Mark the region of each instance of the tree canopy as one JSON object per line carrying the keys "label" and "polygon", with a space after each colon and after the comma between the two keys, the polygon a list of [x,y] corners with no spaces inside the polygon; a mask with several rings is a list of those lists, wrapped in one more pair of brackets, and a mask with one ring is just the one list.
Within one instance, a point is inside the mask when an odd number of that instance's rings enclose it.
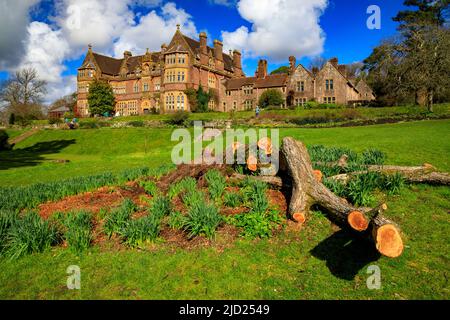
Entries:
{"label": "tree canopy", "polygon": [[115,101],[113,90],[109,83],[103,81],[95,80],[90,84],[88,98],[89,110],[91,115],[102,115],[106,113],[112,114],[114,113]]}
{"label": "tree canopy", "polygon": [[258,103],[260,107],[265,108],[271,106],[279,106],[283,104],[284,104],[284,99],[282,94],[279,90],[275,89],[268,89],[262,93],[259,99]]}
{"label": "tree canopy", "polygon": [[280,66],[280,67],[274,70],[270,73],[271,75],[278,74],[288,74],[290,69],[289,68],[288,66]]}

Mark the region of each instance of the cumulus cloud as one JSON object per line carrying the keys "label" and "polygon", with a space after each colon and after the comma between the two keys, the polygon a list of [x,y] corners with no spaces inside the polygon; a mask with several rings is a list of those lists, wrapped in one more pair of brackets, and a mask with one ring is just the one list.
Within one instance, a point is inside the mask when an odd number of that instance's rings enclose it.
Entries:
{"label": "cumulus cloud", "polygon": [[37,21],[29,22],[29,12],[33,5],[37,4],[40,0],[24,0],[18,1],[0,0],[0,68],[12,72],[19,68],[28,67],[34,67],[41,78],[48,81],[48,93],[45,101],[49,103],[76,90],[76,76],[63,74],[66,69],[65,64],[68,60],[79,59],[86,52],[88,44],[92,44],[95,51],[122,57],[124,50],[131,50],[136,54],[143,53],[147,47],[153,50],[159,50],[162,43],[170,41],[176,29],[176,25],[180,24],[184,34],[194,36],[198,33],[191,16],[183,9],[170,2],[161,7],[160,11],[153,10],[144,16],[136,11],[136,7],[154,8],[162,4],[162,0],[54,0],[54,8],[55,16],[51,18],[51,23],[46,23]]}
{"label": "cumulus cloud", "polygon": [[300,4],[298,0],[240,0],[238,4],[238,11],[242,18],[248,21],[253,25],[251,30],[244,26],[241,27],[232,32],[222,31],[222,35],[224,46],[229,49],[239,49],[243,51],[245,55],[252,56],[265,56],[276,61],[285,61],[289,55],[302,56],[313,56],[322,53],[325,39],[325,35],[319,24],[319,20],[328,3],[327,0],[303,0]]}
{"label": "cumulus cloud", "polygon": [[234,6],[236,4],[236,0],[210,0],[208,1],[212,4],[221,5],[225,6],[230,7]]}
{"label": "cumulus cloud", "polygon": [[161,16],[153,11],[144,16],[140,17],[138,24],[123,31],[119,39],[114,45],[114,53],[116,57],[122,57],[125,50],[129,50],[136,53],[142,53],[147,47],[152,51],[158,51],[162,43],[167,43],[172,37],[176,29],[176,25],[180,24],[183,33],[189,36],[194,36],[198,33],[191,16],[184,10],[176,7],[175,3],[167,3],[162,8]]}
{"label": "cumulus cloud", "polygon": [[21,57],[24,53],[24,46],[23,39],[26,38],[27,32],[27,27],[29,20],[29,9],[39,1],[37,0],[26,0],[18,1],[0,0],[0,69],[4,70],[15,67],[20,61]]}

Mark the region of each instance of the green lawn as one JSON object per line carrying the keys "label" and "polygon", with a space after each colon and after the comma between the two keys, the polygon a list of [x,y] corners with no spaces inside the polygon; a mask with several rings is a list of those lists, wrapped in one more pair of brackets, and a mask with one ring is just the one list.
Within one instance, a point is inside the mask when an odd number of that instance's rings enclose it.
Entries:
{"label": "green lawn", "polygon": [[[399,223],[405,235],[406,245],[403,255],[397,259],[381,258],[374,253],[372,247],[364,242],[355,240],[345,232],[335,230],[322,214],[314,214],[300,232],[286,232],[272,239],[256,241],[240,240],[222,250],[225,239],[217,238],[215,245],[208,249],[170,250],[157,245],[151,251],[99,249],[95,247],[79,257],[62,248],[56,248],[46,253],[30,255],[14,261],[0,260],[0,299],[102,299],[107,298],[142,299],[230,299],[449,299],[450,235],[450,188],[420,185],[404,189],[400,195],[387,197],[388,211],[386,215]],[[84,175],[108,170],[115,171],[132,166],[155,166],[170,161],[170,129],[128,129],[41,131],[17,145],[14,151],[0,154],[0,185],[17,185],[65,178],[69,176]],[[281,129],[281,136],[290,135],[309,144],[322,144],[330,146],[345,146],[359,151],[372,147],[385,151],[391,164],[420,164],[427,161],[442,170],[450,171],[450,121],[438,120],[349,128],[311,129]],[[366,288],[367,266],[373,264],[380,266],[382,285],[381,290],[370,290]],[[66,268],[73,264],[81,266],[81,290],[68,290]],[[69,159],[69,164],[50,163],[48,159]],[[31,152],[38,153],[40,159],[29,159]],[[11,156],[15,159],[11,166]]]}

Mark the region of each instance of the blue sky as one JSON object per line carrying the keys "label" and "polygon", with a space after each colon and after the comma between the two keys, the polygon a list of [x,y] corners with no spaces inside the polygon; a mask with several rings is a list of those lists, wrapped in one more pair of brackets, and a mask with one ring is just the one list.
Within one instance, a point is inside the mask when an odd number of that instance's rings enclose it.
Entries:
{"label": "blue sky", "polygon": [[[244,51],[243,68],[247,75],[253,75],[259,57],[265,57],[269,63],[269,71],[288,63],[288,56],[292,54],[297,55],[297,61],[307,65],[309,60],[308,55],[319,54],[327,58],[338,56],[340,63],[350,63],[363,60],[381,40],[395,34],[397,25],[391,20],[402,7],[403,0],[271,0],[242,0],[238,1],[222,0],[109,0],[109,3],[118,3],[113,7],[109,6],[103,17],[112,30],[99,30],[95,27],[77,32],[66,30],[62,21],[67,18],[67,7],[72,3],[81,3],[74,0],[24,0],[33,4],[26,8],[15,9],[19,16],[21,10],[28,14],[22,20],[28,24],[27,30],[21,32],[17,31],[10,41],[16,41],[17,46],[23,45],[22,57],[6,58],[0,56],[0,79],[8,78],[8,73],[21,66],[38,63],[38,70],[51,70],[55,74],[48,79],[56,88],[50,96],[54,98],[61,92],[68,92],[74,89],[74,76],[83,59],[87,41],[91,42],[96,51],[118,56],[122,49],[132,49],[134,54],[142,54],[145,46],[157,51],[158,39],[167,39],[174,31],[175,21],[181,22],[183,32],[193,37],[201,31],[206,31],[210,40],[223,38],[225,47],[232,46]],[[366,11],[370,5],[378,5],[381,10],[381,30],[370,30],[365,26],[369,15]],[[288,3],[286,12],[269,6],[277,2]],[[106,5],[104,0],[91,0],[101,8]],[[116,18],[130,15],[132,21],[124,19],[120,24]],[[268,6],[256,9],[253,4],[265,2]],[[14,32],[15,26],[11,25],[7,30]],[[37,49],[42,49],[40,54],[32,55]],[[143,22],[142,17],[148,17],[147,25]],[[100,43],[102,34],[107,35],[103,39],[105,43]],[[57,68],[49,68],[53,64],[59,64]],[[0,39],[6,38],[1,33],[6,31],[0,31]],[[0,54],[2,47],[7,45],[6,40],[0,47]],[[29,40],[34,33],[35,41]],[[127,3],[122,6],[120,1]]]}

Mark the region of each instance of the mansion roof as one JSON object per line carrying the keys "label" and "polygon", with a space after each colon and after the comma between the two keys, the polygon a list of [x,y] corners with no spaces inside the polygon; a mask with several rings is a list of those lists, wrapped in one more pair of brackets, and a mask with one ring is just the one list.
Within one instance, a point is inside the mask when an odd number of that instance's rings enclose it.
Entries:
{"label": "mansion roof", "polygon": [[281,87],[285,86],[288,78],[288,74],[276,74],[272,75],[268,75],[264,78],[250,77],[241,78],[229,79],[226,84],[226,90],[238,90],[244,86],[251,85],[255,88],[266,88]]}

